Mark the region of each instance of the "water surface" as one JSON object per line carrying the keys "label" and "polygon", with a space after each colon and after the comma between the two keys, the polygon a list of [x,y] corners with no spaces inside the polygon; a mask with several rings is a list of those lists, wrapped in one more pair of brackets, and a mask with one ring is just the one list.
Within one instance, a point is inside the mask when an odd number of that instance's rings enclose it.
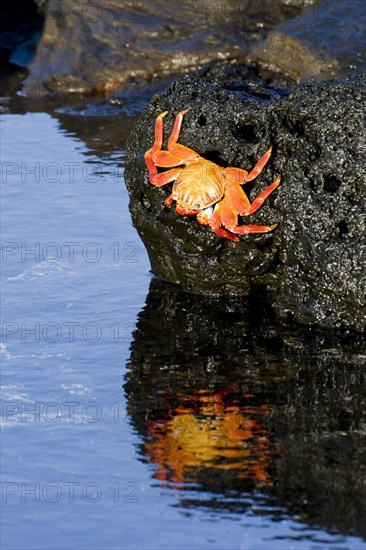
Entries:
{"label": "water surface", "polygon": [[2,170],[2,452],[2,515],[1,544],[4,549],[234,549],[365,549],[365,351],[351,339],[335,347],[321,336],[285,328],[281,334],[270,317],[264,324],[249,306],[228,301],[208,302],[203,298],[185,295],[163,282],[151,281],[147,256],[129,217],[127,193],[123,181],[123,145],[131,120],[122,114],[114,117],[86,117],[65,113],[28,112],[6,113],[1,120]]}

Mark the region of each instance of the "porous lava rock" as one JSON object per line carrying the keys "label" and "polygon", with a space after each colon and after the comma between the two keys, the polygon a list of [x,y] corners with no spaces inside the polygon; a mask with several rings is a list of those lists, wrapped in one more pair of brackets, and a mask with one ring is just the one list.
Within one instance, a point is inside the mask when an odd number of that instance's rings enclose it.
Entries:
{"label": "porous lava rock", "polygon": [[[363,331],[366,327],[366,82],[365,74],[342,81],[328,81],[306,84],[293,88],[263,87],[237,81],[223,83],[187,77],[177,81],[165,91],[155,96],[145,110],[129,138],[126,160],[126,183],[130,196],[130,209],[133,222],[146,246],[154,274],[191,292],[218,295],[246,295],[252,287],[264,287],[278,316],[327,327],[345,327]],[[240,223],[279,224],[271,234],[240,236],[240,242],[234,243],[215,235],[209,228],[199,225],[195,217],[178,215],[173,207],[164,207],[163,200],[171,191],[171,183],[159,189],[150,184],[143,156],[154,140],[154,125],[157,115],[166,110],[164,149],[177,112],[186,108],[190,109],[185,118],[179,142],[194,149],[201,155],[223,166],[232,166],[250,169],[269,146],[273,145],[272,157],[261,176],[244,187],[252,199],[281,173],[281,185],[252,217],[243,219]]]}

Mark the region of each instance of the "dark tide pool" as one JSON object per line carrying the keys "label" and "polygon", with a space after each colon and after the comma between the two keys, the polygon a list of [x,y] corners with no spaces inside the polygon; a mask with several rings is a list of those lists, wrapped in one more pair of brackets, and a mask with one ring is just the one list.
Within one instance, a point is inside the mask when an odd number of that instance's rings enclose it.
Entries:
{"label": "dark tide pool", "polygon": [[28,112],[1,115],[2,187],[2,296],[2,486],[1,547],[5,549],[259,549],[366,549],[366,398],[365,393],[366,353],[362,339],[354,335],[338,337],[275,322],[254,294],[247,302],[184,295],[171,286],[151,278],[146,250],[131,224],[123,178],[124,144],[132,120],[125,117],[83,117],[76,115]]}

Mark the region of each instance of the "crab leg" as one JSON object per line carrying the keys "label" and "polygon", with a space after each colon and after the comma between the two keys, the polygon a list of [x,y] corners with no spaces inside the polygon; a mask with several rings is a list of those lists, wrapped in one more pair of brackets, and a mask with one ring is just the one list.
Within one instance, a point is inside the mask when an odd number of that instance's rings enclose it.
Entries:
{"label": "crab leg", "polygon": [[242,235],[254,233],[258,234],[263,233],[267,233],[273,230],[278,224],[274,224],[270,226],[253,224],[238,226],[238,213],[235,209],[228,195],[225,195],[224,199],[215,205],[213,212],[208,208],[200,212],[197,217],[200,224],[210,226],[213,232],[222,237],[226,238],[235,242],[239,240],[235,235]]}
{"label": "crab leg", "polygon": [[235,234],[241,234],[241,235],[253,233],[266,233],[274,229],[278,224],[274,224],[270,226],[253,224],[243,225],[238,226],[238,214],[241,213],[237,211],[232,203],[230,195],[225,195],[225,196],[221,204],[222,214],[222,224],[231,232]]}
{"label": "crab leg", "polygon": [[158,173],[154,160],[151,158],[150,150],[146,152],[144,156],[145,162],[149,172],[149,179],[150,183],[152,183],[155,176],[156,177]]}
{"label": "crab leg", "polygon": [[159,150],[161,150],[163,138],[163,119],[168,113],[168,111],[165,111],[159,115],[156,119],[155,126],[155,140],[153,145],[151,149],[150,148],[150,153],[152,156]]}
{"label": "crab leg", "polygon": [[164,168],[169,168],[184,164],[188,161],[198,157],[197,153],[187,147],[180,144],[175,144],[173,149],[168,151],[165,150],[157,151],[153,158],[156,166]]}
{"label": "crab leg", "polygon": [[251,205],[250,201],[243,189],[238,183],[236,179],[227,178],[227,184],[225,194],[226,198],[230,201],[233,210],[234,210],[238,213],[243,213],[250,209]]}
{"label": "crab leg", "polygon": [[177,143],[179,136],[184,114],[189,110],[187,109],[180,112],[176,117],[172,133],[168,141],[168,150],[162,150],[163,134],[163,119],[169,111],[162,112],[157,118],[155,124],[155,140],[153,146],[146,152],[144,156],[147,167],[149,171],[149,181],[154,184],[154,178],[158,173],[158,167],[167,168],[172,168],[184,164],[189,160],[193,159],[199,156],[196,152],[189,148]]}
{"label": "crab leg", "polygon": [[160,187],[169,183],[177,179],[182,171],[182,168],[177,168],[169,170],[168,170],[164,172],[154,175],[150,181],[154,186],[159,187]]}
{"label": "crab leg", "polygon": [[149,171],[149,179],[151,183],[153,179],[158,173],[156,165],[154,160],[157,152],[161,150],[163,138],[163,119],[169,111],[165,111],[159,115],[156,119],[155,126],[155,140],[153,146],[146,152],[144,156],[145,162]]}
{"label": "crab leg", "polygon": [[270,147],[266,152],[259,160],[254,167],[249,173],[245,181],[251,181],[257,177],[258,176],[259,176],[269,159],[271,155],[272,150],[272,146],[270,146]]}
{"label": "crab leg", "polygon": [[246,182],[248,177],[248,173],[246,170],[238,168],[230,167],[224,169],[224,173],[228,181],[237,185],[242,185]]}
{"label": "crab leg", "polygon": [[224,171],[228,179],[242,185],[247,182],[253,180],[260,175],[269,159],[271,155],[272,145],[267,151],[260,159],[249,173],[243,169],[231,167],[226,168]]}
{"label": "crab leg", "polygon": [[203,210],[197,215],[197,221],[202,225],[210,226],[211,230],[218,235],[222,237],[226,238],[235,242],[239,241],[238,237],[237,237],[232,233],[221,227],[223,225],[222,214],[222,202],[220,202],[215,205],[213,211],[211,207]]}
{"label": "crab leg", "polygon": [[164,201],[164,205],[166,206],[170,206],[174,201],[173,196],[171,193]]}
{"label": "crab leg", "polygon": [[183,116],[189,111],[189,109],[185,109],[178,113],[176,117],[172,133],[168,141],[168,149],[171,150],[178,140],[183,120]]}
{"label": "crab leg", "polygon": [[246,210],[241,215],[248,216],[254,213],[260,208],[267,198],[279,185],[281,180],[281,176],[278,176],[276,180],[271,184],[264,189],[254,200],[250,206],[250,208]]}
{"label": "crab leg", "polygon": [[271,184],[264,189],[254,200],[251,204],[243,189],[238,183],[234,173],[227,174],[225,170],[225,173],[227,180],[226,196],[228,196],[233,207],[240,215],[248,216],[256,212],[262,205],[268,197],[278,186],[281,180],[280,176]]}
{"label": "crab leg", "polygon": [[253,234],[260,234],[267,233],[271,231],[276,228],[278,224],[274,224],[270,226],[269,226],[249,224],[247,225],[243,225],[229,228],[232,233],[243,235],[255,233]]}

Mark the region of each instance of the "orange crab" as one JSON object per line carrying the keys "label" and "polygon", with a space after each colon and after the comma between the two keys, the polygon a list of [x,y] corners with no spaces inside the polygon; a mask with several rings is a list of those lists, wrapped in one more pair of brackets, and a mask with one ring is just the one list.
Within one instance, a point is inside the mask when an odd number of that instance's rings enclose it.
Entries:
{"label": "orange crab", "polygon": [[[197,215],[197,219],[200,224],[210,227],[215,234],[234,241],[240,240],[235,236],[253,233],[266,233],[274,229],[278,225],[238,225],[238,216],[248,216],[255,213],[261,206],[267,198],[278,186],[280,182],[280,176],[254,199],[251,203],[241,186],[247,182],[255,179],[263,170],[271,155],[272,147],[268,149],[249,173],[243,169],[231,167],[224,168],[200,156],[196,151],[178,143],[179,136],[184,115],[190,110],[185,108],[176,117],[173,129],[168,141],[168,150],[162,150],[163,132],[163,118],[167,115],[168,111],[163,112],[157,117],[155,125],[155,140],[153,145],[144,155],[149,174],[150,183],[155,186],[160,187],[174,181],[172,192],[163,203],[168,206],[176,200],[176,210],[179,215]],[[157,168],[170,168],[158,174]]]}

